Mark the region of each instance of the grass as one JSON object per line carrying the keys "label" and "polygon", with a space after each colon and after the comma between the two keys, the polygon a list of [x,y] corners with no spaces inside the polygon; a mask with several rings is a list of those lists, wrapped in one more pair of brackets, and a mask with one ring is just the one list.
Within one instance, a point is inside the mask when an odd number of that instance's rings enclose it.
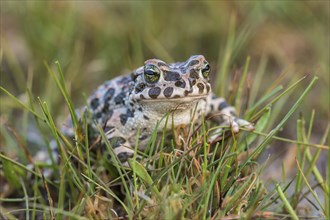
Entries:
{"label": "grass", "polygon": [[[95,155],[84,149],[90,149],[87,137],[87,124],[76,124],[77,128],[83,126],[76,135],[84,137],[75,144],[69,143],[55,125],[47,104],[39,99],[39,106],[44,116],[38,115],[35,111],[35,106],[29,106],[23,103],[1,87],[1,90],[9,95],[15,103],[35,116],[36,123],[46,123],[60,149],[60,154],[63,159],[58,166],[56,163],[36,166],[36,172],[0,153],[3,170],[2,174],[7,184],[16,191],[23,191],[22,200],[1,199],[6,205],[2,207],[4,215],[10,219],[14,217],[15,210],[10,211],[5,208],[9,204],[18,203],[25,207],[25,211],[17,215],[34,218],[42,213],[43,217],[59,219],[64,217],[77,218],[84,216],[90,218],[113,218],[124,215],[130,219],[135,218],[163,219],[184,218],[212,219],[228,217],[232,218],[271,217],[289,216],[295,220],[299,214],[295,210],[306,187],[316,201],[315,205],[320,209],[321,216],[327,219],[326,204],[321,203],[307,179],[313,173],[324,192],[325,202],[328,197],[328,187],[315,164],[321,149],[329,149],[322,143],[313,146],[318,149],[314,155],[310,153],[308,140],[311,130],[310,124],[307,135],[299,118],[297,123],[298,140],[288,140],[299,148],[305,148],[298,153],[297,164],[299,168],[295,179],[296,183],[295,192],[290,196],[283,194],[288,187],[281,182],[276,185],[277,198],[275,192],[267,192],[260,177],[261,167],[256,163],[256,159],[269,143],[275,138],[278,131],[289,119],[316,82],[318,77],[314,77],[296,102],[279,123],[264,137],[259,133],[264,131],[271,113],[270,103],[275,103],[297,87],[305,78],[300,80],[276,96],[270,96],[266,93],[265,103],[260,103],[266,107],[261,109],[256,125],[256,131],[211,144],[205,141],[209,131],[216,128],[205,121],[200,128],[195,128],[195,134],[187,140],[182,150],[172,142],[156,142],[156,133],[151,139],[151,149],[162,149],[146,156],[146,160],[151,162],[156,169],[147,170],[144,166],[134,160],[130,161],[132,169],[122,168],[116,160],[110,165],[104,156],[99,152]],[[67,94],[61,69],[57,62],[58,71],[57,75],[46,65],[49,73],[57,84],[69,107],[73,110],[72,102]],[[56,172],[60,171],[59,176],[53,179],[48,179],[41,173],[46,167]],[[275,210],[269,209],[270,198],[274,202],[279,198],[283,203]],[[109,154],[115,157],[101,127],[98,127],[103,140],[107,143]],[[27,172],[33,174],[34,187],[30,188]],[[124,192],[121,196],[117,190],[116,185],[122,186]],[[311,167],[305,175],[301,167]],[[27,195],[27,188],[32,189],[33,196]],[[31,158],[27,150],[26,157]],[[259,144],[253,145],[254,141]]]}
{"label": "grass", "polygon": [[[1,93],[0,216],[9,219],[21,218],[30,219],[92,219],[124,217],[131,219],[197,219],[302,218],[329,219],[329,180],[325,178],[326,168],[319,165],[322,155],[329,152],[328,138],[329,122],[323,122],[328,110],[327,103],[327,57],[322,34],[307,35],[308,31],[318,33],[323,28],[322,10],[313,18],[313,14],[318,5],[306,4],[302,6],[287,2],[270,7],[269,3],[252,5],[246,4],[238,5],[227,3],[180,3],[176,5],[184,19],[180,22],[186,26],[189,37],[178,28],[171,28],[179,18],[155,9],[163,8],[178,13],[177,8],[165,3],[125,4],[114,3],[101,5],[110,12],[104,13],[100,7],[98,13],[89,14],[74,3],[26,3],[23,8],[7,1],[2,15],[10,17],[28,44],[30,53],[19,52],[27,57],[19,57],[11,41],[18,44],[19,40],[2,35],[1,62]],[[88,117],[78,122],[74,110],[84,103],[82,92],[90,91],[105,79],[113,78],[107,72],[120,73],[124,69],[137,67],[148,57],[159,57],[169,62],[183,59],[197,51],[210,57],[214,75],[214,91],[236,106],[241,116],[255,123],[255,132],[244,132],[213,143],[207,143],[208,134],[219,127],[204,118],[200,127],[191,126],[192,133],[180,147],[163,132],[150,136],[150,149],[145,152],[146,162],[152,164],[155,169],[149,169],[132,159],[130,170],[119,166],[117,160],[110,164],[104,152],[88,152],[90,144],[86,135]],[[276,38],[277,32],[283,31],[283,27],[294,36],[294,43],[302,40],[311,47],[312,55],[320,60],[320,65],[316,68],[312,58],[298,58],[296,68],[286,67],[285,59],[290,64],[297,62],[266,43]],[[62,160],[58,165],[54,159],[50,164],[38,163],[33,170],[26,164],[33,163],[33,154],[42,147],[52,154],[50,147],[52,139],[57,142]],[[71,116],[76,129],[77,143],[72,143],[61,133],[60,128],[67,114]],[[271,166],[274,158],[268,156],[270,147],[275,147],[276,151],[289,148],[289,156],[282,159],[279,166]],[[278,24],[268,28],[259,24],[268,12],[275,17]],[[258,43],[252,44],[251,36],[256,30],[260,34],[268,31],[273,38],[258,39]],[[107,154],[113,155],[111,144],[107,142],[100,127],[100,137],[107,145]],[[252,53],[262,44],[267,50],[259,57]],[[218,13],[219,6],[233,9],[234,13]],[[192,19],[204,29],[197,31],[189,26]],[[61,16],[53,12],[53,7],[59,7],[63,12]],[[201,8],[209,13],[207,17],[195,9]],[[46,170],[53,170],[53,176],[43,175]],[[264,178],[266,173],[281,178]],[[298,18],[302,12],[309,20]],[[293,168],[286,164],[287,160],[293,161]],[[318,74],[304,74],[311,69]],[[160,36],[155,33],[165,28]],[[276,76],[278,67],[283,71]],[[191,7],[189,13],[182,9]],[[300,32],[295,36],[297,26]],[[93,29],[93,35],[88,34]]]}

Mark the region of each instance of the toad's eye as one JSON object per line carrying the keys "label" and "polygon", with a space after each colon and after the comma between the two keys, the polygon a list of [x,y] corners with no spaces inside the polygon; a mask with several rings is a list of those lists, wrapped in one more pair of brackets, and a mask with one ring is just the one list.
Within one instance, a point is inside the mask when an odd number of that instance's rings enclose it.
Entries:
{"label": "toad's eye", "polygon": [[210,71],[210,67],[208,63],[207,62],[201,71],[204,78],[207,78],[209,75]]}
{"label": "toad's eye", "polygon": [[151,83],[155,83],[159,80],[160,76],[160,71],[156,66],[152,65],[148,64],[150,65],[145,65],[144,70],[144,77],[146,81],[146,82]]}

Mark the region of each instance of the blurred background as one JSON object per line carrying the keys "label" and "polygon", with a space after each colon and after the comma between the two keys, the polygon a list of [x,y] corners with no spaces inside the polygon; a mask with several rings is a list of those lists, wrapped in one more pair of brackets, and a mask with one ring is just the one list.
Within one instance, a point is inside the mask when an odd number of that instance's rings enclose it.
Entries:
{"label": "blurred background", "polygon": [[[59,90],[45,67],[45,62],[55,69],[54,61],[58,60],[61,65],[67,86],[76,107],[83,105],[86,98],[97,86],[117,75],[127,73],[143,64],[145,59],[158,58],[168,62],[183,61],[193,54],[203,54],[212,66],[212,77],[217,78],[225,71],[229,76],[212,87],[217,94],[228,98],[231,93],[231,83],[244,66],[250,56],[248,79],[251,87],[256,86],[260,88],[254,99],[255,103],[274,82],[286,87],[306,75],[310,75],[294,92],[276,104],[277,112],[272,119],[268,131],[279,122],[303,91],[315,74],[319,77],[317,84],[278,136],[296,139],[296,121],[300,114],[309,119],[313,108],[315,112],[315,120],[312,132],[311,143],[319,143],[325,131],[329,120],[329,1],[205,1],[201,2],[191,1],[163,1],[159,2],[143,1],[44,1],[1,1],[1,86],[23,101],[27,103],[26,88],[31,89],[37,106],[37,96],[47,103],[59,126],[68,113]],[[24,120],[30,121],[29,116],[6,95],[1,92],[1,145],[11,143],[10,150],[17,149],[15,141],[8,141],[9,135],[3,125],[9,125],[23,135],[38,138],[33,129],[21,125]],[[326,164],[326,153],[320,160],[325,174]],[[269,151],[279,157],[284,148]],[[261,69],[263,73],[261,80],[256,78],[256,72]]]}

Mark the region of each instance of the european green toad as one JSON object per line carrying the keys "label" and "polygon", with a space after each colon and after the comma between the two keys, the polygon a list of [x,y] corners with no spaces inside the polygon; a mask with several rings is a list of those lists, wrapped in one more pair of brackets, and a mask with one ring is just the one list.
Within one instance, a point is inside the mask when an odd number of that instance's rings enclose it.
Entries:
{"label": "european green toad", "polygon": [[[240,127],[244,127],[250,130],[254,129],[252,124],[236,116],[234,107],[228,105],[224,98],[217,97],[211,90],[211,86],[209,77],[210,69],[210,65],[202,55],[194,55],[184,62],[168,63],[158,59],[150,59],[144,62],[144,66],[138,68],[128,75],[118,77],[104,83],[88,98],[88,109],[91,111],[94,122],[100,124],[103,128],[106,136],[113,148],[113,150],[123,164],[127,163],[128,158],[132,157],[134,153],[134,146],[138,137],[138,147],[142,152],[146,146],[152,131],[157,127],[158,131],[163,131],[165,124],[164,116],[168,114],[169,119],[165,129],[168,130],[188,125],[192,123],[198,123],[202,115],[206,117],[213,115],[217,115],[217,117],[211,117],[220,125],[225,125],[230,126],[233,132],[238,133]],[[71,124],[69,121],[63,129],[64,134],[74,137],[74,132]]]}

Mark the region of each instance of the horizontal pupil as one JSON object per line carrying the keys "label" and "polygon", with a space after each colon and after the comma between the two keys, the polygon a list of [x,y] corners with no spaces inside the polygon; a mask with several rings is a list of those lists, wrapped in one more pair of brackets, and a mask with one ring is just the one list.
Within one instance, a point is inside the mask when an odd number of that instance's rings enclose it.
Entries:
{"label": "horizontal pupil", "polygon": [[156,72],[153,70],[150,69],[145,71],[146,73],[146,74],[150,75],[154,75]]}
{"label": "horizontal pupil", "polygon": [[208,71],[210,68],[208,64],[206,67],[205,65],[205,69],[204,67],[203,72]]}

